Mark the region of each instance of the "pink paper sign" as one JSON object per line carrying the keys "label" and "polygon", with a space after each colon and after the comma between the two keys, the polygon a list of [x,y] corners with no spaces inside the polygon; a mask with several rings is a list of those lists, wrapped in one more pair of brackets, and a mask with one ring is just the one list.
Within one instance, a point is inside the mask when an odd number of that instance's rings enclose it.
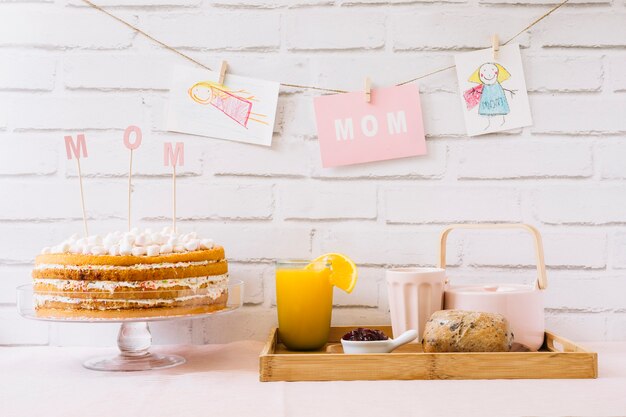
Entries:
{"label": "pink paper sign", "polygon": [[322,96],[314,98],[317,128],[323,168],[427,154],[418,86],[414,84],[406,85],[372,90],[371,102],[366,102],[364,92],[359,92]]}

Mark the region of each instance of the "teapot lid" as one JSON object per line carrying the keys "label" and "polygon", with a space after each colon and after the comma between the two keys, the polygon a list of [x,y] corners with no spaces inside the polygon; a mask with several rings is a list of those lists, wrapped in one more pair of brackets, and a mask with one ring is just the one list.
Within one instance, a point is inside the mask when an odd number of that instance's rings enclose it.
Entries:
{"label": "teapot lid", "polygon": [[461,293],[470,293],[474,294],[479,293],[483,294],[524,293],[533,292],[538,290],[536,286],[532,285],[516,284],[511,284],[505,283],[499,284],[495,284],[455,286],[452,286],[445,290],[448,292]]}

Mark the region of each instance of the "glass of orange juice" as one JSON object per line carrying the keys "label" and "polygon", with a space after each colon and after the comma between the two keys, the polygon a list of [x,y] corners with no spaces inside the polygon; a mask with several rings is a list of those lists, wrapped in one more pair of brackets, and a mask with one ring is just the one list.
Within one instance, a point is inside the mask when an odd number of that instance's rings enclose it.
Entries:
{"label": "glass of orange juice", "polygon": [[286,347],[291,350],[315,350],[324,346],[327,342],[329,334],[332,313],[333,295],[333,285],[330,278],[331,274],[331,263],[325,259],[310,261],[297,260],[276,262],[276,299],[278,312],[279,332],[281,340]]}

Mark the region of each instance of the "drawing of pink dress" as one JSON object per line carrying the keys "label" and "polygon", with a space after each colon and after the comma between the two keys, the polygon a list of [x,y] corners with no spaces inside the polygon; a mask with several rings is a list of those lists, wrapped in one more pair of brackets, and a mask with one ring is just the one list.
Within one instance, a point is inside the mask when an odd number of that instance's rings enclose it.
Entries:
{"label": "drawing of pink dress", "polygon": [[252,103],[249,101],[219,89],[219,93],[211,103],[213,106],[244,127],[247,127],[248,122],[252,107]]}

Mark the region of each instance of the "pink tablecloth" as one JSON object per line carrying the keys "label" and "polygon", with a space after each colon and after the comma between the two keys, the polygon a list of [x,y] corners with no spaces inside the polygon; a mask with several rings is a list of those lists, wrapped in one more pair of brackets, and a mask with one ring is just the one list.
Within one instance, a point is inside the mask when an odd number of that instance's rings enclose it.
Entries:
{"label": "pink tablecloth", "polygon": [[179,353],[189,359],[186,364],[169,370],[122,374],[91,371],[81,368],[81,361],[95,355],[114,353],[114,349],[33,347],[0,347],[0,417],[30,417],[34,416],[59,417],[119,417],[272,416],[324,417],[341,416],[368,417],[421,415],[426,416],[567,416],[626,416],[626,343],[589,344],[585,345],[599,352],[600,378],[595,380],[430,381],[325,382],[311,383],[258,383],[258,354],[263,344],[259,342],[246,341],[223,345],[163,347],[154,350]]}

